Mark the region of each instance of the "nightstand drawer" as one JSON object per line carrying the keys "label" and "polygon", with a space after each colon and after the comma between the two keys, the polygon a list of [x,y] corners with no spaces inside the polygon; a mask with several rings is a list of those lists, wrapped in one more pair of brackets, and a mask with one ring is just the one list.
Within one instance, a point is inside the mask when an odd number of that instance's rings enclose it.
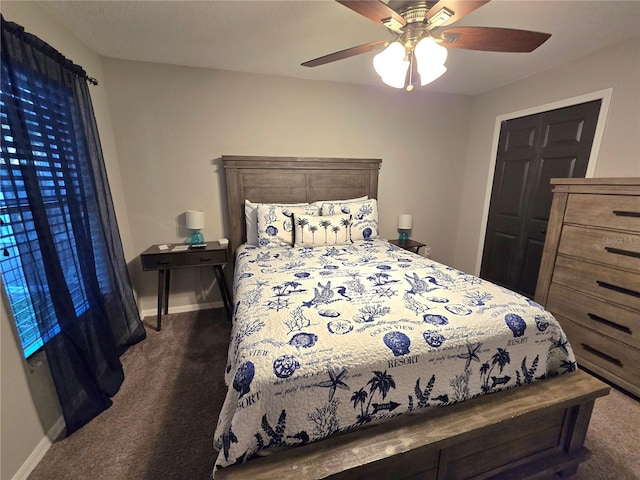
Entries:
{"label": "nightstand drawer", "polygon": [[[558,253],[567,255],[580,257],[597,262],[635,271],[640,273],[640,234],[624,233],[606,230],[587,228],[570,225],[565,225],[562,231]],[[640,224],[640,218],[636,221]]]}
{"label": "nightstand drawer", "polygon": [[218,250],[208,250],[198,251],[194,250],[187,253],[187,261],[188,265],[218,265],[222,264],[227,263],[227,249],[220,249]]}
{"label": "nightstand drawer", "polygon": [[640,311],[640,274],[620,270],[559,255],[556,260],[552,281],[600,298],[614,302],[636,310]]}
{"label": "nightstand drawer", "polygon": [[584,364],[585,368],[590,368],[599,373],[597,369],[601,369],[605,372],[614,375],[636,387],[640,386],[640,351],[617,342],[561,317],[558,319],[570,342],[578,361],[578,365]]}
{"label": "nightstand drawer", "polygon": [[569,196],[564,219],[564,223],[575,223],[585,225],[596,225],[600,227],[634,231],[638,231],[638,225],[640,221],[640,196],[628,195],[573,194]]}
{"label": "nightstand drawer", "polygon": [[550,289],[547,307],[554,315],[558,314],[584,326],[636,348],[640,348],[640,312],[629,310],[584,294],[558,284],[552,283]]}
{"label": "nightstand drawer", "polygon": [[179,267],[187,265],[187,259],[186,254],[167,253],[165,254],[157,254],[141,255],[143,270],[156,270]]}

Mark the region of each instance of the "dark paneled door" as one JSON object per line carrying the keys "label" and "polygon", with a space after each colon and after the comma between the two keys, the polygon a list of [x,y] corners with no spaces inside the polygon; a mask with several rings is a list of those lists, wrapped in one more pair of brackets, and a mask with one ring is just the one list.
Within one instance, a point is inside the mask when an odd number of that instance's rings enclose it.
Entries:
{"label": "dark paneled door", "polygon": [[551,178],[585,177],[601,104],[601,100],[581,104],[503,122],[501,128],[480,276],[488,280],[533,298],[541,260],[552,198]]}

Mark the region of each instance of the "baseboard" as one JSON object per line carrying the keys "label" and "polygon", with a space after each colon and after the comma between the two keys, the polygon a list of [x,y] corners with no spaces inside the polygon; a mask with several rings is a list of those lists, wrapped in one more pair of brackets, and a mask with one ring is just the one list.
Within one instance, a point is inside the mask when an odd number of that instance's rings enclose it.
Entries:
{"label": "baseboard", "polygon": [[[173,307],[169,307],[168,314],[190,312],[194,311],[210,309],[219,308],[225,307],[222,301],[216,301],[216,302],[197,304],[184,305]],[[157,314],[157,309],[155,308],[153,309],[149,309],[141,310],[140,315],[142,319],[148,316],[153,316],[154,318]]]}
{"label": "baseboard", "polygon": [[60,435],[64,430],[66,426],[63,415],[61,415],[47,433],[47,436],[51,442],[54,442]]}
{"label": "baseboard", "polygon": [[64,417],[60,416],[59,418],[49,430],[46,435],[41,440],[31,454],[12,478],[12,480],[27,480],[30,474],[35,468],[47,452],[51,446],[53,441],[61,434],[65,427]]}

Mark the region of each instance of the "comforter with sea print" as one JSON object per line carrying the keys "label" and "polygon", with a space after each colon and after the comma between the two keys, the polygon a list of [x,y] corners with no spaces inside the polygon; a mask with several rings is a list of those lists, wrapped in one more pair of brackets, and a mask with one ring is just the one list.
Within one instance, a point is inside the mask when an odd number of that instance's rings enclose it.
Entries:
{"label": "comforter with sea print", "polygon": [[379,239],[329,247],[263,249],[243,244],[238,251],[234,282],[235,312],[225,377],[228,390],[215,433],[215,445],[219,452],[215,469],[250,460],[262,449],[278,446],[305,444],[354,427],[421,408],[446,405],[575,370],[575,358],[566,337],[554,317],[537,303],[489,282],[406,251]]}

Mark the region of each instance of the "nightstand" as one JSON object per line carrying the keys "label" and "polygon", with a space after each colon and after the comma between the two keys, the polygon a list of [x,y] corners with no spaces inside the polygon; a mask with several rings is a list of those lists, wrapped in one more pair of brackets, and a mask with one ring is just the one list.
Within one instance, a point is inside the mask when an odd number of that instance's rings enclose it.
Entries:
{"label": "nightstand", "polygon": [[166,316],[168,312],[171,270],[176,268],[213,267],[228,319],[231,321],[231,306],[232,302],[229,289],[224,275],[223,266],[228,262],[229,252],[228,245],[222,246],[216,241],[206,243],[204,247],[192,248],[188,245],[182,244],[152,245],[140,255],[143,269],[147,271],[158,270],[158,297],[156,330],[160,331],[163,311]]}
{"label": "nightstand", "polygon": [[426,246],[426,244],[410,239],[407,240],[393,239],[388,241],[390,243],[404,249],[408,251],[412,251],[414,253],[419,253],[420,248]]}

